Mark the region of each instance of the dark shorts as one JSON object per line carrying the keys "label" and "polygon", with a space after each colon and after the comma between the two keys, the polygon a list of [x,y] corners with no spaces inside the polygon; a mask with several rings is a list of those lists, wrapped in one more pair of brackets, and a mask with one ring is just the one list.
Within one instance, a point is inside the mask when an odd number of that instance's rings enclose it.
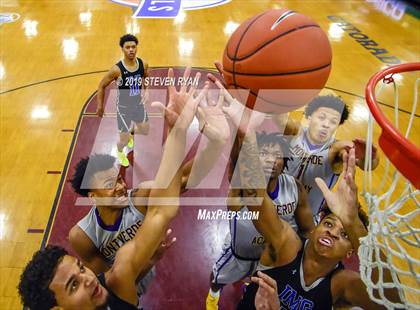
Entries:
{"label": "dark shorts", "polygon": [[117,107],[117,116],[118,130],[121,132],[129,132],[131,127],[131,122],[138,123],[144,123],[148,121],[148,115],[145,109],[143,104],[136,104],[125,106],[119,104]]}

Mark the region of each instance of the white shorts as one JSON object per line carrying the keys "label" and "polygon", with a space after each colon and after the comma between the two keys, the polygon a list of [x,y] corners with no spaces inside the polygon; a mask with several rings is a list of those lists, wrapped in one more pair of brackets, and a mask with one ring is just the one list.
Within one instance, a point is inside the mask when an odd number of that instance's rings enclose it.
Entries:
{"label": "white shorts", "polygon": [[230,284],[238,281],[248,276],[252,275],[255,271],[259,261],[243,260],[236,257],[234,255],[231,248],[231,240],[229,232],[221,253],[221,254],[214,265],[212,269],[213,277],[212,283],[217,284]]}

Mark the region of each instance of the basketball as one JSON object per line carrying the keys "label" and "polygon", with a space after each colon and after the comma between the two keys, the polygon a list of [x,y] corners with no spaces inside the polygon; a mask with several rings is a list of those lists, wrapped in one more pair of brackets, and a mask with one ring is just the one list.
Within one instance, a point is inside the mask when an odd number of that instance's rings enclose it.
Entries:
{"label": "basketball", "polygon": [[231,36],[225,48],[223,58],[223,74],[227,87],[234,96],[248,107],[266,113],[285,113],[296,109],[308,103],[325,85],[331,69],[332,51],[327,36],[317,23],[305,15],[286,9],[270,9],[247,20],[239,26]]}

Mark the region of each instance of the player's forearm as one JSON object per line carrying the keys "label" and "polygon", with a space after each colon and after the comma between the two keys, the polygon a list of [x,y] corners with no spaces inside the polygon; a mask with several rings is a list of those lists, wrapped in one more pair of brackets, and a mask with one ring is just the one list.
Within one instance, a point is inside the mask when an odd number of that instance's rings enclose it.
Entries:
{"label": "player's forearm", "polygon": [[247,196],[257,196],[257,192],[261,198],[265,190],[266,184],[264,175],[260,165],[258,148],[257,145],[256,136],[254,131],[249,131],[243,140],[242,146],[241,146],[238,158],[240,177],[242,187]]}
{"label": "player's forearm", "polygon": [[175,126],[167,138],[161,162],[155,180],[153,189],[151,189],[149,199],[148,209],[147,213],[158,213],[163,216],[169,221],[176,215],[179,205],[179,196],[181,187],[182,171],[182,167],[181,167],[184,155],[186,140],[186,129]]}
{"label": "player's forearm", "polygon": [[367,235],[367,230],[361,220],[357,217],[356,219],[350,220],[343,220],[343,225],[346,232],[351,243],[352,244],[355,251],[357,253],[360,243],[359,239]]}
{"label": "player's forearm", "polygon": [[279,114],[273,117],[273,119],[279,130],[279,132],[283,133],[286,136],[294,136],[298,134],[300,129],[300,124],[293,119],[287,114]]}
{"label": "player's forearm", "polygon": [[136,280],[136,283],[140,282],[150,271],[153,267],[155,263],[153,260],[151,260],[148,265],[144,267],[144,268],[139,274]]}
{"label": "player's forearm", "polygon": [[182,186],[194,187],[198,185],[207,175],[214,166],[218,159],[224,146],[224,144],[219,141],[215,140],[209,140],[205,148],[200,151],[198,155],[194,159],[192,164],[188,166],[188,168],[183,171],[183,177],[185,181]]}
{"label": "player's forearm", "polygon": [[269,241],[272,239],[272,232],[268,226],[277,218],[271,201],[266,192],[265,187],[265,177],[260,166],[258,151],[255,132],[251,131],[244,138],[238,159],[239,170],[242,190],[243,195],[246,200],[244,203],[250,211],[259,212],[258,220],[253,221],[258,231]]}
{"label": "player's forearm", "polygon": [[98,107],[99,107],[103,108],[104,106],[104,100],[105,88],[100,85],[98,88],[97,95],[97,101]]}
{"label": "player's forearm", "polygon": [[172,180],[177,173],[181,168],[182,162],[184,158],[184,154],[186,142],[186,129],[175,126],[170,132],[166,141],[160,165],[154,181],[155,188],[166,188],[168,185],[168,181]]}

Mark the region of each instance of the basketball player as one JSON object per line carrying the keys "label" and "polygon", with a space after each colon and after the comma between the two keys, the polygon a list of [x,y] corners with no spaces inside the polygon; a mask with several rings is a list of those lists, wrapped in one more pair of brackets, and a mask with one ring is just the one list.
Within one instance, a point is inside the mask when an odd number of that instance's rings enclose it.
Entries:
{"label": "basketball player", "polygon": [[[33,310],[42,309],[116,309],[120,310],[137,309],[136,279],[148,266],[153,255],[165,237],[165,233],[170,222],[177,215],[181,187],[182,169],[178,169],[184,158],[186,139],[186,132],[194,117],[198,104],[203,98],[208,87],[207,86],[194,98],[195,88],[193,85],[188,92],[186,88],[181,89],[180,95],[169,97],[183,110],[167,138],[160,165],[149,196],[153,204],[149,204],[147,212],[143,222],[133,239],[127,242],[119,248],[115,255],[115,260],[112,268],[97,277],[92,270],[85,266],[77,259],[68,255],[65,250],[59,247],[48,247],[36,253],[23,272],[19,286],[19,292],[22,298],[23,304]],[[117,204],[117,200],[125,200],[121,189],[115,193],[115,197],[105,197],[106,204]],[[169,180],[167,176],[175,176]]]}
{"label": "basketball player", "polygon": [[[287,157],[288,143],[278,134],[274,133],[268,134],[262,132],[257,134],[257,140],[259,152],[259,158],[264,172],[267,185],[267,192],[271,199],[278,215],[290,224],[295,230],[306,236],[314,227],[311,211],[306,200],[306,192],[302,185],[292,176],[282,173],[287,165]],[[233,283],[253,274],[261,255],[264,245],[264,237],[256,230],[252,220],[238,219],[230,219],[230,231],[227,235],[221,254],[214,265],[210,278],[211,286],[206,301],[207,310],[218,308],[218,302],[220,295],[220,290],[227,284]],[[246,207],[227,206],[231,211],[247,211]],[[235,191],[234,195],[239,196],[239,191]],[[226,109],[232,114],[232,109]],[[231,101],[231,105],[236,103]]]}
{"label": "basketball player", "polygon": [[[306,106],[304,114],[309,121],[307,129],[296,122],[289,118],[285,126],[281,120],[285,120],[283,116],[275,117],[278,123],[280,128],[284,130],[285,135],[291,136],[290,149],[290,155],[291,159],[285,172],[292,175],[301,181],[308,193],[308,201],[313,213],[315,221],[319,223],[319,213],[325,201],[323,196],[319,188],[315,183],[315,178],[320,177],[327,183],[329,188],[333,187],[337,181],[343,166],[343,155],[352,147],[356,147],[357,153],[356,164],[359,168],[364,169],[364,151],[365,145],[364,141],[360,139],[356,139],[352,141],[338,140],[334,138],[335,133],[339,126],[347,120],[349,113],[348,107],[340,97],[330,95],[316,97]],[[372,170],[378,166],[379,158],[374,147],[373,151]]]}
{"label": "basketball player", "polygon": [[[262,206],[251,205],[247,208],[253,211],[260,211],[258,219],[254,221],[256,227],[266,239],[267,243],[257,269],[265,273],[277,281],[278,297],[281,305],[279,309],[331,309],[333,305],[343,304],[361,307],[365,309],[383,309],[369,298],[366,288],[358,273],[343,269],[340,261],[358,250],[360,238],[367,234],[365,216],[361,214],[357,198],[357,188],[354,182],[355,168],[356,164],[355,149],[351,148],[343,157],[343,166],[342,179],[338,184],[336,193],[331,192],[326,184],[321,178],[317,178],[316,182],[324,196],[330,212],[326,214],[307,240],[298,236],[289,224],[278,216],[266,191],[262,189],[245,189],[244,194],[247,198],[263,197]],[[255,132],[250,131],[244,138],[243,153],[245,160],[239,160],[239,167],[243,187],[250,188],[250,184],[262,184],[263,178],[258,169],[258,152],[256,141]],[[257,285],[253,283],[247,287],[243,298],[239,304],[237,309],[255,309],[255,300]],[[394,289],[388,289],[385,293],[390,300],[398,300],[398,292]],[[374,283],[379,277],[376,269],[372,275]],[[386,279],[391,277],[390,272],[382,274]],[[250,162],[257,163],[253,166]]]}
{"label": "basketball player", "polygon": [[134,133],[147,135],[149,129],[148,116],[144,106],[147,97],[144,78],[148,76],[148,64],[140,58],[136,57],[138,41],[136,37],[130,34],[126,34],[120,38],[119,44],[123,53],[123,59],[112,67],[101,81],[98,88],[97,97],[97,115],[102,118],[104,111],[105,88],[115,80],[118,87],[117,102],[117,119],[119,134],[119,140],[117,144],[118,154],[118,159],[121,165],[127,167],[129,162],[127,157],[123,150],[126,145],[131,148],[134,141],[133,136],[129,133],[132,129],[132,122],[134,122]]}
{"label": "basketball player", "polygon": [[[97,154],[81,159],[76,166],[74,175],[72,179],[72,188],[79,194],[99,202],[70,230],[68,239],[70,244],[80,258],[83,264],[97,275],[109,270],[114,262],[116,254],[119,248],[132,239],[143,222],[146,211],[146,206],[142,205],[135,206],[132,201],[134,197],[144,193],[144,189],[132,190],[127,190],[126,185],[118,169],[115,165],[115,158],[109,155],[101,154]],[[170,240],[153,255],[148,265],[138,278],[137,292],[139,296],[139,308],[140,306],[140,296],[145,294],[147,287],[154,276],[154,265],[162,255],[164,250],[172,245],[175,240]],[[88,185],[90,189],[84,189]]]}

